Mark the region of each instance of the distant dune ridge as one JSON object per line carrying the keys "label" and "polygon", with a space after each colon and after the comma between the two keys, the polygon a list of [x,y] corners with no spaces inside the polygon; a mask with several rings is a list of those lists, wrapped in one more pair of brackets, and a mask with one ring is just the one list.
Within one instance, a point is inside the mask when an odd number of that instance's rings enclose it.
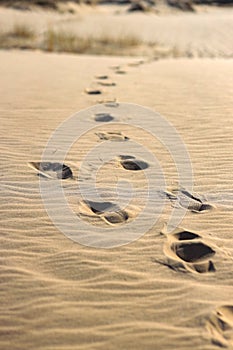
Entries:
{"label": "distant dune ridge", "polygon": [[[116,4],[120,5],[125,4],[141,4],[141,10],[147,10],[151,6],[159,4],[163,3],[169,6],[175,7],[182,10],[192,10],[192,4],[198,4],[217,5],[221,6],[222,5],[233,5],[233,0],[71,0],[73,1],[67,0],[21,0],[0,0],[0,5],[12,7],[20,9],[26,9],[31,7],[29,6],[38,6],[44,8],[52,9],[57,10],[61,4],[72,4],[70,3],[79,4],[83,4],[83,3],[91,5],[102,4]],[[142,6],[145,4],[145,7]],[[140,10],[140,7],[137,9]],[[146,4],[150,6],[146,6]]]}
{"label": "distant dune ridge", "polygon": [[[73,6],[69,2],[54,12],[47,9],[31,7],[29,11],[1,7],[0,16],[1,27],[0,32],[0,49],[7,49],[40,50],[48,52],[65,52],[73,54],[83,54],[148,57],[148,59],[173,57],[174,58],[186,57],[190,58],[201,57],[217,57],[229,58],[233,56],[233,43],[230,39],[233,35],[232,7],[216,7],[195,5],[195,11],[182,13],[182,21],[178,14],[181,15],[180,10],[171,6],[163,6],[160,2],[156,6],[156,10],[148,15],[138,12],[131,15],[128,10],[138,9],[138,4],[134,3],[122,6],[112,5],[93,6],[77,5]],[[114,89],[116,83],[114,79],[104,80],[99,79],[98,83],[86,88],[86,94],[100,94],[111,85]],[[125,75],[125,69],[119,68],[114,70],[116,74]]]}

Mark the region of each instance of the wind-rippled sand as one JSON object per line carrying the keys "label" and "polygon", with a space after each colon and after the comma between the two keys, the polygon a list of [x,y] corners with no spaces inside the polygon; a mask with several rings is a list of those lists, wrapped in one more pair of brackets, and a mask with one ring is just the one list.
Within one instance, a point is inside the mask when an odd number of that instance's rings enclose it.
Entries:
{"label": "wind-rippled sand", "polygon": [[[127,58],[113,58],[2,51],[0,55],[1,171],[0,197],[1,201],[0,338],[0,348],[5,350],[38,349],[48,350],[99,349],[188,349],[211,350],[220,347],[233,347],[233,253],[232,196],[233,172],[232,151],[233,147],[232,128],[233,59],[186,59],[154,61],[133,65],[138,61]],[[166,235],[166,224],[173,205],[185,206],[183,197],[190,194],[177,192],[177,177],[175,165],[168,152],[155,142],[130,128],[122,130],[114,129],[116,139],[121,133],[131,139],[138,138],[147,147],[152,149],[161,164],[167,185],[166,209],[152,229],[140,239],[128,245],[108,250],[85,247],[68,239],[53,224],[48,217],[41,198],[37,173],[28,166],[28,162],[38,162],[49,137],[55,128],[73,113],[101,101],[115,100],[147,106],[164,116],[178,131],[190,153],[194,176],[193,207],[189,207],[179,228],[170,235]],[[109,136],[109,128],[99,126],[98,134],[91,132],[80,141],[80,145],[71,150],[66,163],[77,177],[83,155],[94,145]],[[104,174],[106,181],[103,185],[114,183],[117,176],[128,170],[121,167],[118,160],[113,167],[107,166]],[[129,171],[128,177],[134,185],[144,183],[145,179],[141,172]],[[116,86],[100,86],[95,76],[108,75]],[[84,91],[91,86],[101,88],[102,95],[90,95]],[[62,180],[68,195],[75,187],[75,181]],[[98,226],[104,229],[107,223],[96,216]],[[80,208],[78,203],[72,201],[71,205],[79,214]],[[212,206],[199,211],[202,201]],[[119,65],[124,74],[116,74],[115,65]],[[134,208],[140,207],[140,199],[135,199]],[[145,129],[150,131],[151,125],[145,124]]]}

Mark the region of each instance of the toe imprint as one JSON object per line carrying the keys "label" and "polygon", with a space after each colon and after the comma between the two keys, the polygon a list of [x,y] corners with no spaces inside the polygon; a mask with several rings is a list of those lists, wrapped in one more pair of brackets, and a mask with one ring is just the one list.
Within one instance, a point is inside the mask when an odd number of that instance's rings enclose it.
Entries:
{"label": "toe imprint", "polygon": [[181,259],[186,262],[196,262],[207,259],[215,254],[215,251],[204,243],[199,242],[197,243],[192,242],[188,243],[173,243],[171,247],[171,248],[176,254]]}
{"label": "toe imprint", "polygon": [[184,230],[186,231],[182,231],[174,234],[173,236],[177,239],[181,241],[182,240],[191,240],[196,239],[201,237],[197,234],[189,231]]}

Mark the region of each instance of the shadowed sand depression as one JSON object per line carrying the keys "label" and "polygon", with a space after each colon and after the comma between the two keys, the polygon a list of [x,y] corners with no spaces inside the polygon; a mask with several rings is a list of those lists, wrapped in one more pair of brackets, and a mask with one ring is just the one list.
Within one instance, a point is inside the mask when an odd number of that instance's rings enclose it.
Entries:
{"label": "shadowed sand depression", "polygon": [[[155,61],[138,67],[128,58],[84,57],[23,52],[0,52],[1,168],[1,271],[0,348],[8,350],[24,348],[49,350],[98,349],[186,349],[212,350],[221,346],[232,346],[233,273],[232,268],[233,241],[232,236],[232,204],[231,197],[233,165],[232,160],[232,80],[229,73],[233,70],[233,60],[216,59],[172,60]],[[141,132],[130,127],[120,130],[101,125],[111,117],[104,115],[94,116],[99,128],[81,139],[77,147],[71,150],[65,162],[73,177],[77,177],[81,161],[87,151],[97,143],[114,136],[113,142],[128,142],[124,137],[140,141],[155,153],[162,166],[167,185],[166,206],[156,225],[141,239],[129,245],[109,250],[93,249],[76,244],[64,236],[51,222],[41,201],[37,172],[28,166],[28,162],[38,163],[50,133],[72,113],[97,103],[99,96],[86,94],[85,90],[96,76],[108,75],[117,86],[106,86],[101,99],[111,101],[116,100],[135,103],[150,107],[163,115],[174,125],[186,144],[191,157],[194,175],[194,192],[190,193],[178,188],[175,167],[171,158],[164,148]],[[143,186],[149,163],[145,158],[137,159],[145,165],[142,171],[136,169],[138,165],[126,150],[125,154],[118,154],[113,163],[106,167],[104,185],[113,186],[115,179],[119,174],[128,179],[136,186]],[[124,220],[132,220],[142,204],[137,198],[128,218],[128,213],[117,207],[117,217],[100,212],[92,212],[93,205],[82,207],[104,228],[111,224],[124,226]],[[178,230],[168,235],[161,232],[173,206],[185,209],[187,195],[192,202]],[[75,181],[69,178],[61,180],[69,200],[76,186]],[[127,74],[115,74],[111,67],[118,64]],[[205,210],[198,210],[202,204],[211,205]],[[145,220],[151,220],[151,212],[145,214]],[[57,175],[56,168],[52,167],[50,175]],[[38,167],[40,171],[47,172],[48,168]],[[78,213],[79,208],[74,201],[74,206]],[[150,130],[150,125],[145,125],[146,129]],[[54,181],[50,176],[46,181]]]}

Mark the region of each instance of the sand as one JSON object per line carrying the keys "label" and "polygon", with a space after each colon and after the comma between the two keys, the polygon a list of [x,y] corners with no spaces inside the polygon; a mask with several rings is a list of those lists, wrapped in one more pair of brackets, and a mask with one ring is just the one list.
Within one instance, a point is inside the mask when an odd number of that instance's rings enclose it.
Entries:
{"label": "sand", "polygon": [[[232,131],[233,58],[186,58],[142,61],[134,58],[84,56],[20,51],[0,51],[1,173],[1,226],[0,348],[5,350],[38,349],[48,350],[113,349],[182,349],[212,350],[221,347],[233,348],[233,302],[232,175],[233,171],[232,156],[233,142]],[[88,131],[70,151],[64,163],[73,171],[73,178],[61,180],[69,203],[75,214],[93,225],[93,230],[117,227],[124,234],[125,221],[133,222],[144,205],[142,197],[135,198],[125,210],[112,217],[92,208],[93,204],[83,201],[77,194],[76,182],[84,155],[97,144],[110,140],[117,147],[125,147],[124,157],[129,155],[128,138],[140,142],[157,157],[167,183],[160,196],[165,200],[165,207],[155,224],[139,239],[129,244],[111,249],[99,249],[85,246],[71,240],[56,228],[50,219],[42,202],[39,186],[41,179],[28,163],[40,161],[43,150],[52,132],[71,115],[78,111],[106,101],[116,101],[141,105],[159,113],[176,128],[190,155],[193,172],[193,192],[179,190],[176,166],[168,151],[146,131],[153,130],[153,123],[144,118],[144,130],[137,130],[130,125],[122,127],[99,123],[98,130]],[[150,166],[142,171],[135,171],[134,159],[117,157],[99,172],[98,183],[99,188],[114,188],[118,177],[129,181],[140,190],[146,187],[146,175],[153,165],[149,157],[142,152],[139,160]],[[186,198],[191,199],[182,221],[176,229],[167,233],[167,224],[174,205],[180,211],[187,207]],[[151,220],[156,207],[152,207],[143,217],[145,224]],[[99,85],[106,80],[95,78],[106,74],[115,85]],[[88,94],[85,89],[101,89],[101,95]],[[51,171],[46,183],[50,184],[57,172]],[[125,115],[122,119],[130,124],[129,116]],[[84,170],[90,175],[92,168],[87,166]],[[118,107],[111,107],[113,116]],[[64,213],[60,219],[67,220]],[[55,208],[60,204],[54,201]]]}
{"label": "sand", "polygon": [[111,6],[107,5],[99,7],[89,7],[85,6],[77,7],[75,14],[60,14],[56,12],[36,11],[19,11],[12,9],[0,8],[0,19],[1,25],[0,30],[4,32],[11,29],[15,25],[22,23],[37,33],[39,42],[42,39],[44,34],[49,28],[59,32],[71,33],[75,33],[84,38],[103,38],[108,37],[118,38],[132,36],[142,41],[141,47],[132,48],[127,50],[122,47],[121,52],[127,51],[131,54],[140,56],[145,55],[151,57],[165,55],[175,57],[190,57],[231,58],[233,54],[233,45],[232,41],[233,31],[233,11],[232,7],[221,8],[200,6],[196,6],[196,13],[187,13],[163,6],[158,14],[152,13],[127,13],[127,6]]}

